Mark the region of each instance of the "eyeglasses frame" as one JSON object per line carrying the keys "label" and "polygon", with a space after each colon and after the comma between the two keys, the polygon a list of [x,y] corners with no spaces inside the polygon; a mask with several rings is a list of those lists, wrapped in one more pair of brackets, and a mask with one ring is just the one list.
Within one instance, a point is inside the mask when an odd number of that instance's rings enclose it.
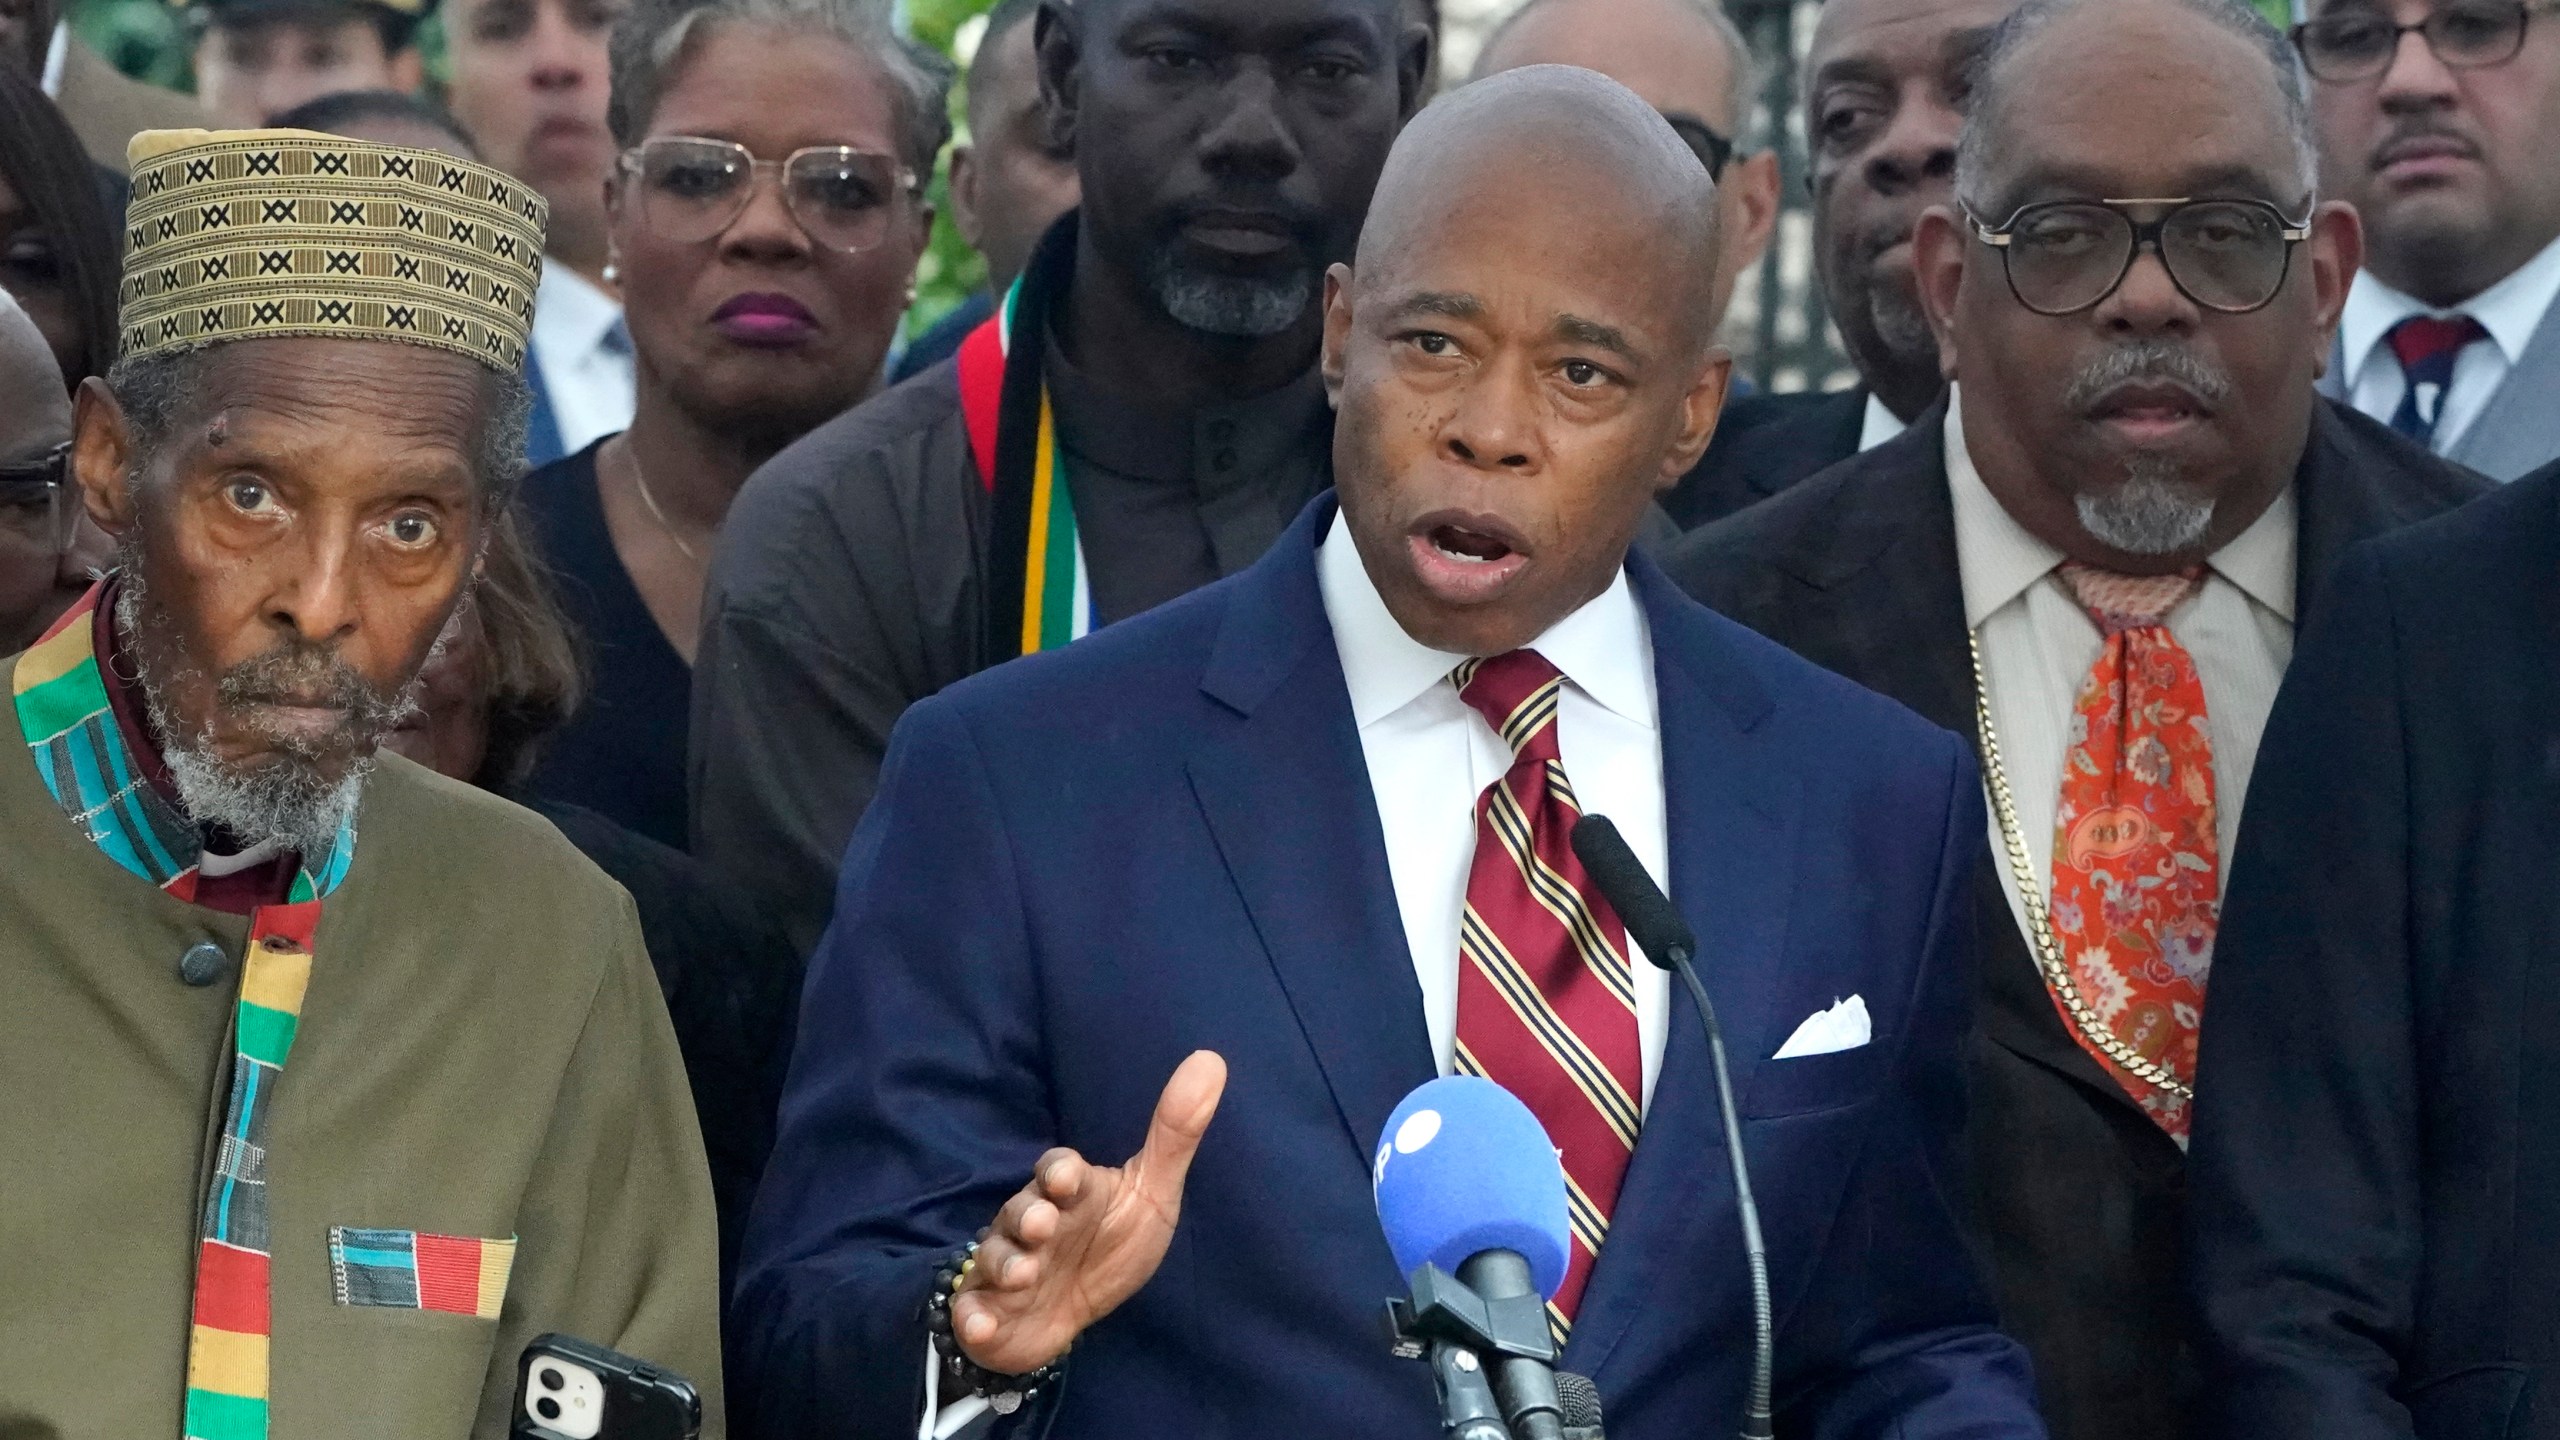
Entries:
{"label": "eyeglasses frame", "polygon": [[[2092,310],[2116,293],[2147,247],[2181,295],[2200,307],[2215,314],[2238,315],[2253,313],[2273,303],[2289,279],[2291,258],[2295,247],[2312,237],[2312,216],[2295,222],[2273,203],[2256,199],[2190,196],[2169,198],[2113,198],[2043,201],[2020,206],[1999,227],[1986,224],[1968,203],[1959,205],[1977,240],[2002,254],[2004,279],[2018,303],[2030,312],[2050,318],[2063,318]],[[2064,310],[2046,310],[2028,301],[2019,290],[2011,263],[2013,235],[2022,218],[2032,211],[2056,207],[2094,205],[2119,213],[2133,230],[2134,240],[2116,277],[2089,302]],[[2266,299],[2237,309],[2213,304],[2195,295],[2167,261],[2162,239],[2167,224],[2180,210],[2199,204],[2235,204],[2261,210],[2274,217],[2285,245],[2283,266]],[[2164,207],[2154,220],[2142,221],[2125,212],[2134,207]]]}
{"label": "eyeglasses frame", "polygon": [[1703,120],[1687,112],[1661,111],[1663,118],[1694,153],[1697,149],[1688,132],[1693,129],[1700,133],[1707,142],[1711,153],[1698,156],[1707,167],[1711,180],[1721,184],[1724,171],[1739,154],[1739,143]]}
{"label": "eyeglasses frame", "polygon": [[2306,21],[2292,25],[2287,34],[2308,75],[2326,84],[2358,84],[2386,75],[2396,62],[2401,43],[2411,33],[2419,34],[2436,62],[2452,70],[2488,70],[2513,62],[2522,52],[2536,16],[2560,11],[2560,0],[2516,0],[2512,7],[2520,17],[2513,49],[2496,59],[2458,62],[2444,55],[2426,28],[2443,15],[2441,10],[2431,11],[2426,19],[2416,24],[2393,24],[2393,39],[2378,68],[2349,76],[2323,75],[2313,66],[2305,36],[2318,21]]}
{"label": "eyeglasses frame", "polygon": [[67,550],[77,529],[78,512],[73,500],[69,471],[72,443],[64,440],[34,460],[0,464],[0,484],[41,484],[48,492],[48,522],[51,527],[50,553],[57,558]]}
{"label": "eyeglasses frame", "polygon": [[834,254],[862,254],[880,244],[846,248],[824,242],[799,214],[783,179],[794,162],[808,154],[854,155],[891,161],[896,190],[912,199],[922,196],[925,185],[912,169],[887,153],[846,146],[821,145],[800,147],[778,160],[763,159],[738,142],[703,136],[666,135],[650,137],[622,152],[615,163],[618,171],[636,183],[640,177],[644,153],[651,145],[672,141],[725,147],[747,156],[750,183],[737,211],[705,240],[717,238],[752,204],[755,188],[771,173],[787,214],[812,242]]}

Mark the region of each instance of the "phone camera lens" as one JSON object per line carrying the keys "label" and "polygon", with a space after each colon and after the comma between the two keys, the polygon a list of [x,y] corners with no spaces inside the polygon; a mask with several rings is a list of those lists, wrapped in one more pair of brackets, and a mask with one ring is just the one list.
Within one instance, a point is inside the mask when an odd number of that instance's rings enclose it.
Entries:
{"label": "phone camera lens", "polygon": [[537,1371],[537,1379],[544,1388],[555,1391],[563,1388],[566,1382],[561,1371],[555,1367],[544,1367]]}
{"label": "phone camera lens", "polygon": [[556,1420],[561,1417],[562,1409],[558,1401],[548,1397],[542,1397],[535,1403],[535,1408],[540,1417],[545,1420]]}

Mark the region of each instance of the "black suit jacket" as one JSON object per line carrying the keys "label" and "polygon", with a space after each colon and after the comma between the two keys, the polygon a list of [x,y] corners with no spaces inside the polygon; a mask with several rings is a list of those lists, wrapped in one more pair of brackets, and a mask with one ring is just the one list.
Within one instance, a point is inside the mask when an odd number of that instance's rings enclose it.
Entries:
{"label": "black suit jacket", "polygon": [[1727,406],[1708,450],[1662,502],[1663,507],[1683,529],[1696,528],[1739,511],[1857,453],[1869,391],[1862,386],[1845,392],[1764,394],[1740,397]]}
{"label": "black suit jacket", "polygon": [[[1971,1227],[2010,1331],[2028,1345],[2056,1440],[2162,1440],[2187,1433],[2196,1386],[2180,1280],[2185,1182],[2183,1154],[2073,1040],[2056,1010],[2006,900],[1986,834],[1973,889],[1982,953],[1970,1149]],[[1730,520],[1687,536],[1665,562],[1673,577],[1706,603],[1959,733],[1974,734],[1974,699],[1940,409],[1903,435]],[[2316,615],[2328,571],[2349,544],[2445,510],[2487,489],[2487,481],[2432,457],[2362,417],[2322,401],[2295,481],[2299,514],[2296,616]]]}
{"label": "black suit jacket", "polygon": [[2560,1435],[2560,1396],[2536,1396],[2560,1362],[2560,467],[2551,467],[2463,510],[2354,551],[2307,629],[2270,721],[2249,798],[2208,1004],[2193,1162],[2192,1273],[2208,1380],[2208,1434],[2219,1440],[2549,1440]]}

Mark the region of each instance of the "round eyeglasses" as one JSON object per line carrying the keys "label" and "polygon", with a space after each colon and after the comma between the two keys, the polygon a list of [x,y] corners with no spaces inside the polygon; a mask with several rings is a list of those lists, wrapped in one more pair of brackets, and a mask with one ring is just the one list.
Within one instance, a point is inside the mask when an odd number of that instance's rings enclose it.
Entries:
{"label": "round eyeglasses", "polygon": [[25,552],[58,557],[69,547],[81,511],[68,484],[68,462],[71,446],[66,442],[31,460],[0,464],[0,538]]}
{"label": "round eyeglasses", "polygon": [[[2001,251],[2009,287],[2022,305],[2043,316],[2065,316],[2094,308],[2117,290],[2142,248],[2153,249],[2180,292],[2200,307],[2227,314],[2249,313],[2271,303],[2286,281],[2293,246],[2310,237],[2310,220],[2292,221],[2271,204],[2252,200],[2171,198],[2046,202],[2024,206],[1999,227],[1986,224],[1968,207],[1964,213],[1979,241]],[[2134,219],[2134,211],[2156,212],[2147,220]]]}
{"label": "round eyeglasses", "polygon": [[668,136],[654,138],[624,153],[619,162],[625,174],[637,181],[640,220],[654,234],[678,243],[704,242],[726,231],[747,208],[761,172],[778,173],[786,210],[814,242],[828,249],[851,254],[874,248],[887,237],[897,197],[919,193],[918,177],[891,157],[841,146],[805,147],[778,161],[757,159],[745,146],[718,139]]}
{"label": "round eyeglasses", "polygon": [[2531,17],[2555,8],[2549,4],[2533,5],[2511,0],[2456,0],[2435,10],[2417,24],[2401,24],[2378,10],[2349,9],[2295,25],[2291,35],[2308,71],[2319,81],[2348,84],[2377,77],[2391,69],[2406,34],[2419,33],[2438,63],[2452,69],[2488,68],[2506,63],[2520,54]]}

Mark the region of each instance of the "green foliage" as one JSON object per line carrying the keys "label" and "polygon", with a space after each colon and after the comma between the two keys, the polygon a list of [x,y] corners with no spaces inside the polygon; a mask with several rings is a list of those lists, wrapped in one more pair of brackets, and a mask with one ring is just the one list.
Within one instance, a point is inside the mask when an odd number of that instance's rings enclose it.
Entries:
{"label": "green foliage", "polygon": [[187,17],[157,0],[73,0],[67,9],[73,28],[82,39],[126,73],[168,88],[191,91],[193,34]]}
{"label": "green foliage", "polygon": [[[931,183],[930,195],[937,212],[931,239],[917,273],[917,299],[908,316],[909,334],[917,333],[986,284],[984,260],[961,238],[949,215],[947,156]],[[962,29],[990,9],[995,0],[908,0],[905,12],[915,38],[955,57],[962,53],[958,44]],[[954,85],[951,107],[955,135],[966,137],[965,84]]]}

